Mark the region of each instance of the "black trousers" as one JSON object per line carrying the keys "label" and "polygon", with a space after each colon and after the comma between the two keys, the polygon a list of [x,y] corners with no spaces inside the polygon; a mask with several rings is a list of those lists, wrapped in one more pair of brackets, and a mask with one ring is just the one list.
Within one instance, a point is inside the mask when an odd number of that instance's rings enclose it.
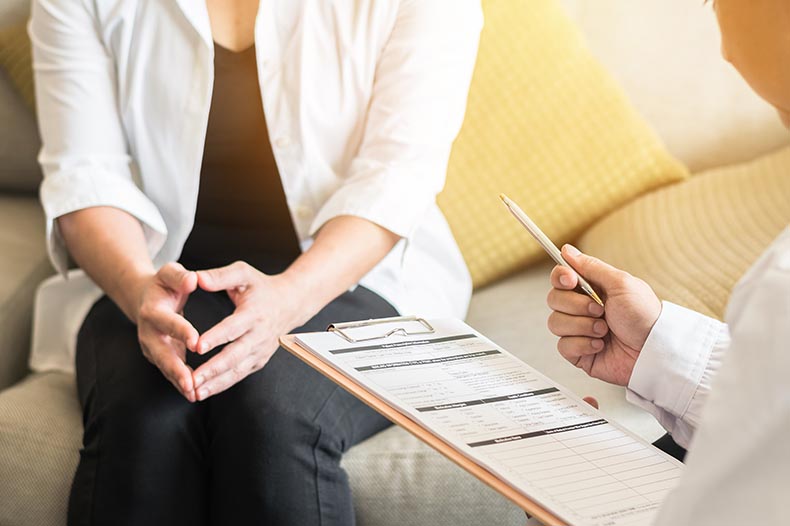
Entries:
{"label": "black trousers", "polygon": [[680,461],[684,462],[687,451],[675,442],[669,434],[665,434],[653,443],[654,446]]}
{"label": "black trousers", "polygon": [[[70,495],[68,525],[81,525],[258,525],[353,525],[354,518],[348,479],[339,465],[341,455],[353,445],[389,426],[388,421],[283,349],[279,349],[265,367],[224,392],[193,405],[186,401],[142,354],[134,326],[106,296],[95,304],[81,327],[77,347],[77,383],[84,416],[83,448]],[[394,308],[371,291],[360,287],[335,300],[300,330],[321,331],[333,322],[398,315]],[[225,293],[195,292],[185,306],[185,315],[201,334],[233,311],[234,306]],[[203,357],[188,352],[188,362],[194,368],[216,352]]]}

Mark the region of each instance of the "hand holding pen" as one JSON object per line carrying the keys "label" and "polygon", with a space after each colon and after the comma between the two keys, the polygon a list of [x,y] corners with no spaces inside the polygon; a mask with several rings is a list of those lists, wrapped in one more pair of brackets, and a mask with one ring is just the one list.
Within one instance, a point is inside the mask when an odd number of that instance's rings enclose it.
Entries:
{"label": "hand holding pen", "polygon": [[627,385],[639,354],[662,309],[662,303],[647,283],[594,257],[584,254],[571,245],[565,245],[561,252],[527,215],[511,200],[502,194],[502,199],[510,211],[533,236],[557,263],[551,274],[552,288],[548,295],[547,302],[552,311],[548,321],[549,330],[559,338],[557,348],[563,357],[592,377],[620,385]]}

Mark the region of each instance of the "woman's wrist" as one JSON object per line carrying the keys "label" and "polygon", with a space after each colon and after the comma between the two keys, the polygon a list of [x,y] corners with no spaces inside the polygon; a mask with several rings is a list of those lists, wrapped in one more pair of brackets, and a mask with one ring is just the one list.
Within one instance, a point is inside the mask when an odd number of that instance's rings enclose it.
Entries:
{"label": "woman's wrist", "polygon": [[331,299],[325,299],[321,285],[313,286],[310,276],[302,272],[290,268],[283,273],[269,277],[285,298],[286,315],[289,331],[306,323],[331,301]]}
{"label": "woman's wrist", "polygon": [[119,307],[130,320],[137,325],[139,314],[145,292],[149,285],[156,278],[156,273],[152,266],[149,270],[139,270],[122,273],[119,277],[118,286],[118,292],[116,301]]}
{"label": "woman's wrist", "polygon": [[280,281],[295,301],[294,315],[295,327],[303,325],[336,298],[358,283],[360,279],[379,263],[401,238],[397,235],[363,218],[351,216],[338,216],[328,221],[320,230],[310,248],[304,253],[283,273],[272,277]]}

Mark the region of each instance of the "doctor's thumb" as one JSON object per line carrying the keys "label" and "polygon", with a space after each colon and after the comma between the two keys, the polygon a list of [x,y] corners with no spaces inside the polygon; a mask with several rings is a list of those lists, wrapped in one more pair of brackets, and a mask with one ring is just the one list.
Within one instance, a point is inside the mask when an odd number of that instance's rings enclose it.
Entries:
{"label": "doctor's thumb", "polygon": [[615,285],[615,281],[622,275],[622,271],[597,258],[583,253],[572,245],[567,244],[562,247],[562,253],[563,257],[581,276],[605,289]]}

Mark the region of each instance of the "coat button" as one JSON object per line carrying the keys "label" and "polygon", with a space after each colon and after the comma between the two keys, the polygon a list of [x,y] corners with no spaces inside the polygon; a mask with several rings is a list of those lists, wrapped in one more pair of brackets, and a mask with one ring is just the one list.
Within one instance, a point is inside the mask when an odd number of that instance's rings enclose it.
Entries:
{"label": "coat button", "polygon": [[309,219],[312,214],[312,209],[304,205],[298,205],[295,210],[296,214],[300,219],[305,220]]}
{"label": "coat button", "polygon": [[275,146],[279,149],[285,149],[289,147],[292,143],[291,139],[287,136],[282,136],[278,138],[277,138],[275,142]]}

